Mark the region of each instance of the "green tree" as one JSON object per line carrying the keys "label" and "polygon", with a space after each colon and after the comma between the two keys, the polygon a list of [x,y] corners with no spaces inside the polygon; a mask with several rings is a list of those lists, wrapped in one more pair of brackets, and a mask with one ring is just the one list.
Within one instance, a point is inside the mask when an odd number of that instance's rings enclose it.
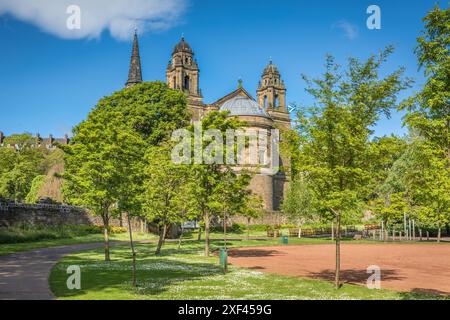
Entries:
{"label": "green tree", "polygon": [[281,207],[283,213],[291,223],[295,223],[300,228],[302,224],[309,222],[317,221],[320,217],[317,210],[317,200],[313,192],[308,184],[307,178],[302,175],[300,177],[290,182],[287,192]]}
{"label": "green tree", "polygon": [[426,81],[421,91],[416,95],[406,100],[401,107],[409,111],[405,121],[408,125],[424,137],[446,156],[450,166],[450,8],[441,10],[437,4],[434,9],[428,13],[423,20],[425,24],[425,29],[422,34],[418,39],[418,45],[416,49],[420,67],[424,70]]}
{"label": "green tree", "polygon": [[446,157],[442,157],[442,153],[426,142],[422,140],[416,140],[411,147],[411,160],[406,168],[404,175],[404,179],[406,183],[406,192],[410,195],[413,205],[418,213],[419,220],[422,225],[438,229],[438,241],[440,241],[442,227],[449,223],[450,219],[450,193],[447,191],[450,190],[450,171]]}
{"label": "green tree", "polygon": [[250,225],[251,219],[255,219],[259,218],[264,215],[265,212],[263,200],[261,196],[251,193],[246,198],[246,203],[243,209],[244,209],[241,213],[242,216],[246,218],[247,238],[248,240],[250,237]]}
{"label": "green tree", "polygon": [[18,135],[12,135],[5,139],[5,144],[13,144],[17,147],[0,148],[0,196],[12,199],[17,202],[21,202],[25,200],[31,188],[33,180],[36,176],[45,174],[46,169],[44,165],[44,161],[47,150],[39,148],[33,148],[31,135],[27,134],[22,134]]}
{"label": "green tree", "polygon": [[228,167],[222,172],[220,181],[216,184],[211,196],[211,199],[209,207],[211,213],[222,217],[224,232],[224,247],[227,248],[226,234],[227,220],[230,216],[245,213],[247,209],[248,202],[247,200],[251,193],[251,192],[248,188],[250,182],[251,176],[248,172],[242,171],[237,174],[232,168]]}
{"label": "green tree", "polygon": [[144,208],[148,219],[157,224],[159,229],[159,239],[155,254],[160,254],[163,243],[165,239],[167,230],[171,225],[189,220],[191,216],[191,211],[188,186],[189,184],[191,169],[188,165],[176,164],[171,160],[171,143],[163,146],[149,148],[146,155],[145,179],[143,196],[144,200]]}
{"label": "green tree", "polygon": [[100,100],[87,119],[77,126],[74,130],[74,137],[68,147],[60,146],[65,152],[65,163],[66,167],[64,189],[65,198],[72,203],[82,205],[90,209],[93,213],[102,217],[104,223],[105,245],[105,259],[109,260],[109,244],[108,227],[112,214],[126,212],[128,217],[142,214],[142,200],[138,195],[142,193],[143,183],[144,154],[146,149],[164,142],[169,139],[172,131],[188,124],[190,117],[186,107],[186,98],[184,94],[175,90],[171,90],[166,84],[159,82],[151,82],[136,85],[122,90]]}
{"label": "green tree", "polygon": [[450,164],[450,8],[440,9],[437,4],[423,19],[425,26],[421,36],[417,38],[418,44],[415,51],[419,62],[419,67],[423,69],[426,80],[422,90],[414,96],[408,99],[403,103],[402,108],[409,111],[404,121],[419,138],[415,143],[418,148],[413,155],[412,167],[422,170],[410,175],[410,182],[405,178],[408,185],[414,185],[416,189],[412,189],[414,200],[421,206],[420,215],[423,221],[433,224],[439,229],[439,234],[443,223],[448,220],[448,191],[447,187]]}
{"label": "green tree", "polygon": [[347,70],[343,72],[330,55],[327,59],[326,71],[322,78],[313,80],[304,77],[308,85],[307,91],[312,95],[316,102],[314,106],[299,114],[299,129],[302,136],[306,137],[306,141],[302,146],[303,157],[300,172],[307,173],[312,188],[318,201],[319,210],[323,216],[336,220],[336,266],[335,283],[336,287],[340,287],[340,227],[342,218],[351,220],[354,214],[361,214],[360,209],[368,197],[366,186],[370,179],[368,164],[368,148],[371,129],[382,114],[389,116],[391,109],[396,107],[396,100],[398,92],[410,86],[410,81],[403,79],[403,69],[396,70],[382,79],[379,74],[382,66],[392,52],[393,48],[389,47],[378,55],[373,55],[364,63],[354,58],[350,58]]}
{"label": "green tree", "polygon": [[145,82],[116,92],[111,95],[100,100],[97,106],[98,109],[102,109],[119,112],[124,116],[125,121],[130,128],[139,133],[149,146],[156,146],[162,142],[170,140],[172,132],[177,129],[187,127],[191,121],[191,116],[187,109],[187,104],[185,94],[179,91],[170,89],[165,83],[157,81],[155,82]]}
{"label": "green tree", "polygon": [[[215,152],[205,152],[210,149],[210,144],[216,143],[214,144],[222,149],[224,156],[227,152],[226,137],[226,130],[231,129],[239,129],[243,124],[236,119],[228,116],[228,112],[222,112],[214,111],[207,114],[201,121],[202,129],[200,135],[202,140],[211,143],[204,143],[200,146],[194,146],[193,153],[201,151],[204,160],[201,164],[197,163],[192,164],[194,183],[191,184],[191,193],[196,201],[196,206],[201,213],[202,218],[204,222],[205,232],[205,255],[209,257],[209,251],[210,239],[209,234],[211,217],[217,208],[217,198],[216,193],[221,191],[220,185],[224,176],[229,170],[229,165],[223,164],[223,156],[221,161],[214,161]],[[220,131],[222,141],[217,141],[207,136],[207,129],[216,129]],[[194,124],[189,131],[195,132]]]}
{"label": "green tree", "polygon": [[124,168],[129,163],[133,163],[140,154],[135,152],[141,144],[140,136],[128,127],[122,113],[113,111],[106,112],[99,108],[93,110],[84,121],[73,130],[75,134],[69,146],[61,146],[65,152],[64,194],[68,202],[88,208],[92,213],[101,217],[104,225],[105,255],[105,261],[110,260],[109,243],[109,223],[120,198],[121,185],[124,181]]}

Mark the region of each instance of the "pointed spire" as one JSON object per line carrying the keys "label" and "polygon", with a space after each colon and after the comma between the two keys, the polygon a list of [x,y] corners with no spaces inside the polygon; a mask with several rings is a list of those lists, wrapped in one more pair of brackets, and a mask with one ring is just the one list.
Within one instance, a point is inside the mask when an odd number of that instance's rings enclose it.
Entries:
{"label": "pointed spire", "polygon": [[137,30],[135,30],[134,37],[133,46],[130,65],[129,71],[128,80],[126,84],[126,87],[130,87],[134,85],[142,82],[142,78],[141,65],[139,49],[138,41]]}

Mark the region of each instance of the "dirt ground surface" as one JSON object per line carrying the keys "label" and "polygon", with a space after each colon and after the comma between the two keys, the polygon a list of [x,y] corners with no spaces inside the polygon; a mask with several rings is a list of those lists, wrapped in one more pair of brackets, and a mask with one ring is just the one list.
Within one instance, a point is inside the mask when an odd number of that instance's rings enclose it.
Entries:
{"label": "dirt ground surface", "polygon": [[[341,278],[343,282],[366,285],[368,279],[371,274],[367,273],[367,267],[374,265],[381,268],[381,288],[416,292],[450,295],[450,244],[341,244]],[[260,271],[292,276],[300,276],[326,280],[334,280],[335,258],[335,245],[308,245],[242,248],[229,250],[229,262],[234,265]]]}

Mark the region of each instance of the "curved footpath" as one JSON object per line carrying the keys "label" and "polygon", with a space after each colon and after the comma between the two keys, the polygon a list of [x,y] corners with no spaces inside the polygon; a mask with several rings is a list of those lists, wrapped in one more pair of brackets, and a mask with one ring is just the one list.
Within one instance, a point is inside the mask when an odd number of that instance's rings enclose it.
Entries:
{"label": "curved footpath", "polygon": [[[99,248],[103,246],[103,243],[88,243],[86,244],[70,245],[39,249],[25,252],[21,252],[4,256],[0,256],[0,300],[44,300],[55,299],[49,287],[48,278],[52,268],[60,259],[66,255],[80,251]],[[119,241],[111,244],[119,244]]]}

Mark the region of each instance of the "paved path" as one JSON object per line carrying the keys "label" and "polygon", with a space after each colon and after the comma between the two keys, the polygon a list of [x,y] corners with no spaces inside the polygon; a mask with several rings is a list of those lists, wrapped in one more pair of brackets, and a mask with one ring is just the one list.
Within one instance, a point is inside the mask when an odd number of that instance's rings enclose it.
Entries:
{"label": "paved path", "polygon": [[[47,300],[55,298],[51,292],[48,281],[51,269],[63,256],[80,251],[103,247],[103,243],[89,243],[85,244],[71,245],[39,249],[30,251],[17,253],[0,257],[0,300]],[[116,242],[110,244],[119,244]]]}

